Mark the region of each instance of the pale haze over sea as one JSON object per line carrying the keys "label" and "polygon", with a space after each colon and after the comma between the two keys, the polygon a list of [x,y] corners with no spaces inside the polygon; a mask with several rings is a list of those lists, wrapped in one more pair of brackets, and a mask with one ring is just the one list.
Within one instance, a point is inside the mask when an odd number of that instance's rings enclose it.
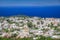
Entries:
{"label": "pale haze over sea", "polygon": [[53,6],[56,5],[54,6],[60,5],[60,0],[0,0],[0,6]]}

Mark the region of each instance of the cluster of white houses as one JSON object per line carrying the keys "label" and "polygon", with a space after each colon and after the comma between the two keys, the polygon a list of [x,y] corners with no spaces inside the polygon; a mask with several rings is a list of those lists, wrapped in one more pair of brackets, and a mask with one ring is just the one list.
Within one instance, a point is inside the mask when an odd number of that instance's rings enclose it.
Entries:
{"label": "cluster of white houses", "polygon": [[[56,35],[59,34],[60,34],[59,30],[57,32],[57,28],[58,29],[60,29],[60,18],[46,18],[32,17],[19,17],[15,16],[17,17],[10,17],[4,18],[6,17],[0,17],[0,37],[8,37],[6,38],[10,37],[14,37],[13,36],[17,38],[31,37],[33,37],[37,35],[38,35],[47,36],[45,37],[51,36],[53,38],[60,38],[60,35]],[[28,23],[29,23],[29,24],[28,25]]]}

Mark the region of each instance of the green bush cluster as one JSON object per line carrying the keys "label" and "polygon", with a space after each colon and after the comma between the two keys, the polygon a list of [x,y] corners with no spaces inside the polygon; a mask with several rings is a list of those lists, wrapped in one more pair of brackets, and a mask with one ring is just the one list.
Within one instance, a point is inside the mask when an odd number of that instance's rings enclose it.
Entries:
{"label": "green bush cluster", "polygon": [[[7,38],[0,37],[0,40],[33,40],[33,37],[27,38],[20,38],[16,39],[15,37]],[[54,39],[50,37],[38,36],[36,37],[39,38],[35,40],[60,40],[60,39]]]}
{"label": "green bush cluster", "polygon": [[33,40],[33,38],[17,38],[19,39],[13,38],[4,38],[0,37],[0,40]]}
{"label": "green bush cluster", "polygon": [[29,28],[32,28],[33,25],[32,22],[28,22],[27,25]]}

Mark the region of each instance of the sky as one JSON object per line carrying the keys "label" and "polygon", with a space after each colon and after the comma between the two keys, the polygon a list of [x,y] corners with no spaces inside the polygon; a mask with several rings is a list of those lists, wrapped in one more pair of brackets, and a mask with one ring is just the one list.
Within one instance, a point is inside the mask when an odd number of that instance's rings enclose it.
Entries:
{"label": "sky", "polygon": [[0,6],[55,6],[60,5],[60,0],[0,0]]}
{"label": "sky", "polygon": [[[19,14],[22,13],[22,14],[30,15],[30,16],[32,15],[33,16],[33,15],[36,15],[36,16],[44,16],[45,17],[46,16],[46,17],[49,17],[50,16],[50,17],[53,17],[54,16],[55,17],[56,16],[56,17],[60,17],[59,13],[60,14],[60,0],[0,0],[0,17],[1,15],[4,16],[5,15],[6,16],[7,15],[8,16],[8,15],[14,15],[15,14],[16,15],[16,14]],[[9,6],[9,7],[11,6],[12,7],[12,6],[15,7],[15,6],[19,6],[19,7],[22,6],[25,7],[25,6],[29,6],[29,7],[26,8],[19,8],[17,7],[17,8],[8,8],[8,7],[4,8],[3,7],[5,7],[5,6]],[[34,7],[31,8],[29,8],[30,6],[34,6]],[[35,6],[39,6],[39,7],[37,7],[35,8]],[[45,6],[49,6],[49,7],[45,7]],[[40,6],[43,6],[43,7],[40,7]],[[29,14],[32,13],[32,14]],[[55,7],[55,6],[57,6]],[[51,7],[50,7],[51,6]],[[53,6],[53,7],[52,6]],[[2,7],[2,8],[1,7]],[[6,14],[7,13],[7,14]]]}

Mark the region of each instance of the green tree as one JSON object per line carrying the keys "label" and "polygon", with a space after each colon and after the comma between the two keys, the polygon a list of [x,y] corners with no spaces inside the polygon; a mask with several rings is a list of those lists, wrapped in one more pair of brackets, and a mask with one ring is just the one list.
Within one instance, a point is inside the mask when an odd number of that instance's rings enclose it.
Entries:
{"label": "green tree", "polygon": [[27,25],[27,26],[31,28],[33,26],[32,22],[28,22]]}

